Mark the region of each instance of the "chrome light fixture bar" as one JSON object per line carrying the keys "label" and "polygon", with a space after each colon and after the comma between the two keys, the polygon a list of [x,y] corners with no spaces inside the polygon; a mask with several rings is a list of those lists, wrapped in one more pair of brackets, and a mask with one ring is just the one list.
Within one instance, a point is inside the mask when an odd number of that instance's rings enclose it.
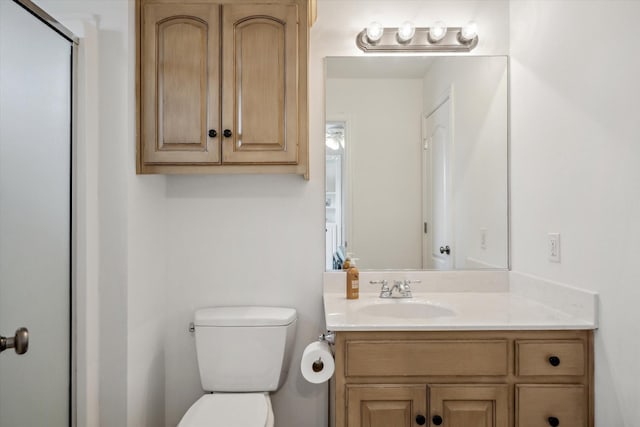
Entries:
{"label": "chrome light fixture bar", "polygon": [[[376,38],[370,38],[367,34],[367,28],[363,29],[356,37],[356,44],[362,51],[374,53],[379,52],[469,52],[475,48],[478,43],[477,26],[473,22],[464,27],[451,27],[444,29],[440,27],[432,29],[428,27],[415,28],[415,33],[407,40],[399,36],[399,28],[384,27],[380,36]],[[443,30],[447,32],[443,35],[441,34]],[[432,35],[438,33],[438,38]]]}

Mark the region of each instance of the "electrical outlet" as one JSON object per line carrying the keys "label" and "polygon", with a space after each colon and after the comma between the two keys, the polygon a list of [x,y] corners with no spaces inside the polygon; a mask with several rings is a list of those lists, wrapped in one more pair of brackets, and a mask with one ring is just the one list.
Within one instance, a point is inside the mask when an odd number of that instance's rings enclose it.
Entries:
{"label": "electrical outlet", "polygon": [[487,249],[487,235],[488,229],[486,228],[480,228],[480,246],[482,250]]}
{"label": "electrical outlet", "polygon": [[560,263],[560,233],[548,233],[548,256],[550,261],[553,262]]}

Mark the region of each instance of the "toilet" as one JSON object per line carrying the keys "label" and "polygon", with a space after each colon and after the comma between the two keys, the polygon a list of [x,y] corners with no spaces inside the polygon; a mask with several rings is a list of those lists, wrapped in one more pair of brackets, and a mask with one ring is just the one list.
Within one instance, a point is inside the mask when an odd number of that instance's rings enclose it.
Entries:
{"label": "toilet", "polygon": [[214,307],[197,310],[194,319],[196,351],[202,387],[207,393],[195,402],[183,416],[177,427],[274,427],[274,417],[269,393],[278,389],[284,382],[290,362],[297,318],[295,309],[280,307],[239,306],[235,307]]}

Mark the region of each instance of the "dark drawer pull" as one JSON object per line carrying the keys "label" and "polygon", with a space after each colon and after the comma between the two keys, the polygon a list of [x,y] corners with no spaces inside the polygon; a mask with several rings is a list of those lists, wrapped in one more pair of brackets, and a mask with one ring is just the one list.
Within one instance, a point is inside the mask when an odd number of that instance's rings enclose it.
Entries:
{"label": "dark drawer pull", "polygon": [[434,415],[432,418],[432,421],[434,425],[441,425],[443,421],[442,417],[438,415]]}
{"label": "dark drawer pull", "polygon": [[231,137],[232,135],[232,131],[228,129],[225,129],[223,132],[224,137],[227,138]]}
{"label": "dark drawer pull", "polygon": [[212,138],[215,138],[217,135],[217,131],[214,129],[210,129],[208,132],[208,136]]}
{"label": "dark drawer pull", "polygon": [[552,427],[558,427],[560,423],[559,419],[555,417],[549,417],[548,420],[549,425]]}
{"label": "dark drawer pull", "polygon": [[555,367],[559,366],[560,364],[560,358],[556,356],[550,356],[548,360],[551,365]]}
{"label": "dark drawer pull", "polygon": [[415,420],[418,425],[425,425],[426,423],[426,417],[422,415],[417,415]]}

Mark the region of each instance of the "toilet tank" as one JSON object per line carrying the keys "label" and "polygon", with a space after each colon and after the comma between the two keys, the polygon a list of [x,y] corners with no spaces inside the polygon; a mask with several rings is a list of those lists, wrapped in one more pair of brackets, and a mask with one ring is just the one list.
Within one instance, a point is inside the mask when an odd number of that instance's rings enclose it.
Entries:
{"label": "toilet tank", "polygon": [[265,307],[245,306],[243,307],[215,307],[196,310],[194,323],[197,358],[202,386],[205,391],[218,392],[267,392],[277,390],[285,380],[290,361],[295,333],[297,315],[295,309],[280,307]]}

